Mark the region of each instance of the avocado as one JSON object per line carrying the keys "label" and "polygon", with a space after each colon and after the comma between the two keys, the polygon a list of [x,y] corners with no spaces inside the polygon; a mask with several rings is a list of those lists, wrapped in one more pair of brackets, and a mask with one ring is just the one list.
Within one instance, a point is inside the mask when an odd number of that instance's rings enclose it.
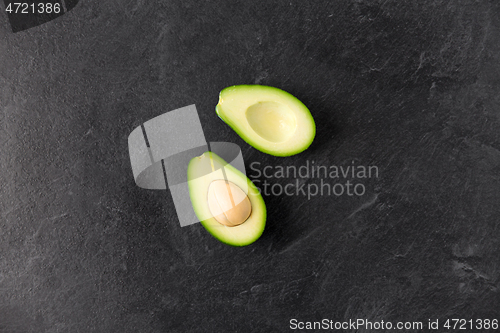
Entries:
{"label": "avocado", "polygon": [[274,87],[258,85],[238,85],[224,88],[220,93],[216,111],[217,115],[237,133],[242,139],[255,148],[265,153],[276,156],[290,156],[301,152],[308,148],[314,139],[316,130],[314,119],[306,106],[294,96],[280,89]]}
{"label": "avocado", "polygon": [[194,211],[201,223],[209,233],[222,242],[234,246],[246,246],[256,241],[261,235],[265,227],[266,217],[266,205],[258,189],[244,174],[211,151],[207,151],[200,156],[192,158],[188,165],[187,170],[189,194]]}

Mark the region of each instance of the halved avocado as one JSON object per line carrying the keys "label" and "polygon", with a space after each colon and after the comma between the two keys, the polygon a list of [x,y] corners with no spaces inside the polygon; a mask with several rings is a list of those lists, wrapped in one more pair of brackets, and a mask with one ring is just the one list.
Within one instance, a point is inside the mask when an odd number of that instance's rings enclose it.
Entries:
{"label": "halved avocado", "polygon": [[216,109],[218,116],[249,144],[261,151],[276,156],[290,156],[301,152],[308,148],[314,139],[316,130],[314,119],[306,106],[294,96],[280,89],[274,87],[258,85],[239,85],[226,88],[221,91]]}
{"label": "halved avocado", "polygon": [[[261,235],[265,227],[266,217],[266,207],[263,199],[257,187],[242,173],[213,152],[208,151],[200,156],[191,159],[187,171],[189,192],[193,208],[199,220],[209,233],[222,242],[234,246],[246,246],[256,241]],[[232,226],[227,225],[219,218],[223,223],[219,222],[216,217],[220,213],[215,213],[209,202],[212,195],[208,190],[215,188],[225,188],[219,186],[221,181],[227,183],[228,187],[228,191],[234,191],[235,186],[243,195],[249,199],[251,207],[249,215],[247,211],[245,217],[248,216],[244,221],[240,221],[238,225]],[[238,206],[239,202],[232,202],[233,206]],[[231,197],[231,201],[236,200]],[[235,195],[234,198],[239,197]]]}

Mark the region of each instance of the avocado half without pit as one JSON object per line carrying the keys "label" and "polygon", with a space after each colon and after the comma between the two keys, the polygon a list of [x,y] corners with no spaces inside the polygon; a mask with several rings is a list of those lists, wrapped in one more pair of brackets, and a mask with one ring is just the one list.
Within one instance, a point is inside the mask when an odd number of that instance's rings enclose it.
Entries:
{"label": "avocado half without pit", "polygon": [[221,90],[216,108],[216,114],[250,145],[263,152],[276,156],[290,156],[301,152],[308,148],[314,139],[316,130],[314,120],[309,110],[302,102],[292,95],[280,89],[274,87],[258,85],[236,85]]}
{"label": "avocado half without pit", "polygon": [[190,160],[187,170],[189,193],[194,212],[205,229],[221,242],[234,246],[244,246],[255,242],[263,232],[266,220],[266,207],[260,192],[247,176],[212,152],[208,151]]}

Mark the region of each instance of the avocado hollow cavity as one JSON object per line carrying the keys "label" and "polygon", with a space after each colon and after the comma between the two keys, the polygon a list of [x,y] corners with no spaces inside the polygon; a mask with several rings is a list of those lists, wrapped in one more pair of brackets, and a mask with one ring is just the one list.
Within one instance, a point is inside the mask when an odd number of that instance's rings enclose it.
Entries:
{"label": "avocado hollow cavity", "polygon": [[292,110],[287,105],[272,101],[262,101],[254,104],[247,108],[246,113],[247,120],[251,128],[259,135],[263,138],[271,142],[282,142],[286,141],[295,133],[297,126],[296,118]]}

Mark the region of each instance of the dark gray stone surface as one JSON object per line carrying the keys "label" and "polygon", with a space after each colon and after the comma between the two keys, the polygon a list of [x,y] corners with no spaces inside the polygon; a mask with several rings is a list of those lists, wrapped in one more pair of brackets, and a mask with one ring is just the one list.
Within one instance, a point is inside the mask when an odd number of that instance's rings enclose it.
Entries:
{"label": "dark gray stone surface", "polygon": [[[327,318],[336,321],[364,318],[374,321],[422,321],[452,318],[500,318],[500,3],[496,1],[280,1],[276,2],[216,1],[82,0],[71,12],[39,27],[13,34],[3,12],[0,20],[0,332],[289,332],[289,320],[313,321]],[[127,136],[137,126],[161,113],[196,103],[207,140],[235,142],[241,146],[247,166],[256,161],[266,165],[302,165],[308,160],[323,165],[377,165],[380,177],[363,180],[367,192],[362,196],[265,196],[269,221],[261,239],[246,248],[230,248],[210,236],[201,225],[180,228],[169,191],[145,191],[134,185],[127,150]],[[228,85],[255,83],[273,85],[294,94],[309,107],[317,123],[317,138],[308,151],[289,158],[270,157],[250,147],[214,114],[219,91]],[[273,183],[286,184],[291,179],[271,179]]]}

